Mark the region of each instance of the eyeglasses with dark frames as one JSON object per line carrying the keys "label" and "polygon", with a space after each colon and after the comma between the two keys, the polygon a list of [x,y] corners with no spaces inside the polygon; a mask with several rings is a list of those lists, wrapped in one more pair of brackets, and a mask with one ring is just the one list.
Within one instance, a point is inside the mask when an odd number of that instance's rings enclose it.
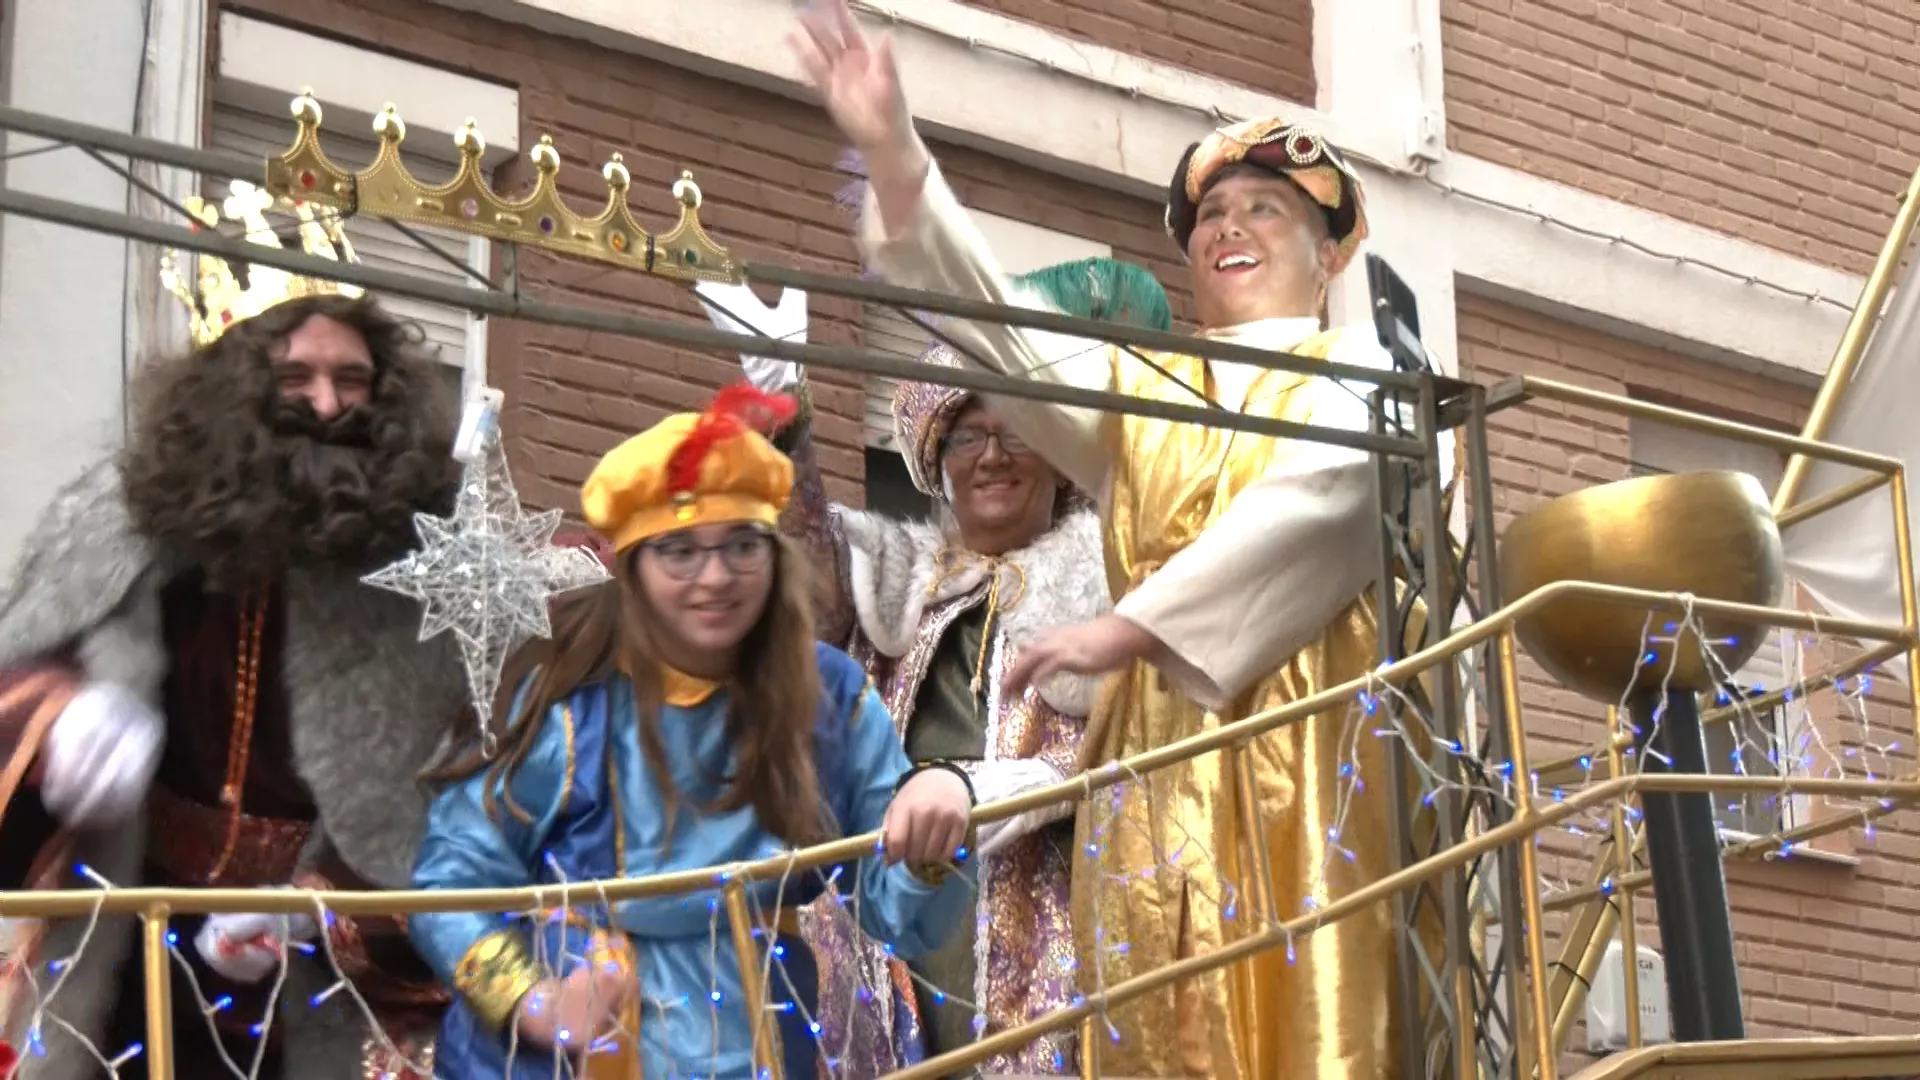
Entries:
{"label": "eyeglasses with dark frames", "polygon": [[776,544],[773,532],[760,528],[744,527],[732,531],[718,544],[700,544],[683,534],[673,534],[643,545],[667,575],[679,581],[692,581],[703,572],[711,559],[717,555],[728,571],[741,577],[762,573],[771,565]]}
{"label": "eyeglasses with dark frames", "polygon": [[991,431],[975,428],[960,428],[949,433],[941,442],[943,454],[963,460],[977,458],[983,454],[989,441],[997,441],[1002,451],[1012,457],[1030,452],[1030,447],[1022,439],[1008,431]]}

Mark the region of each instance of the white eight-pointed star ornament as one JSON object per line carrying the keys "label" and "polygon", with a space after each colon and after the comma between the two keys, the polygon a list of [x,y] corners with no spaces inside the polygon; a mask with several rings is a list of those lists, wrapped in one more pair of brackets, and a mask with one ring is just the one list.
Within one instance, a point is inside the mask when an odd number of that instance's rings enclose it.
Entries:
{"label": "white eight-pointed star ornament", "polygon": [[471,699],[481,725],[485,753],[492,754],[495,738],[491,712],[505,660],[521,643],[552,634],[547,608],[552,597],[606,580],[608,574],[594,554],[576,547],[556,547],[551,540],[563,516],[557,509],[530,515],[520,505],[490,409],[464,432],[477,444],[467,459],[452,516],[414,515],[422,546],[399,561],[364,578],[365,583],[418,599],[423,606],[421,642],[451,629],[462,653]]}

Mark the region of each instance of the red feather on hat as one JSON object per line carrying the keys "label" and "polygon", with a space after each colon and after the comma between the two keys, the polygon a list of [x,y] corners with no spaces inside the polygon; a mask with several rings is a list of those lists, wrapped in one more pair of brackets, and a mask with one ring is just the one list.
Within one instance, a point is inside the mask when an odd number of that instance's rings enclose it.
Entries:
{"label": "red feather on hat", "polygon": [[765,392],[746,382],[722,389],[689,434],[670,456],[668,464],[668,491],[674,493],[692,492],[697,485],[700,469],[709,451],[719,442],[749,429],[768,437],[797,414],[798,402],[793,396]]}

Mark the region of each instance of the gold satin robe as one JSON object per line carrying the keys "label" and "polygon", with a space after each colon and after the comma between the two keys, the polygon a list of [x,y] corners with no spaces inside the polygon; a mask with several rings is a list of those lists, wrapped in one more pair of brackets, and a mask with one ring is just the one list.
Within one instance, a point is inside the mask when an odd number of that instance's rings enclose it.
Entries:
{"label": "gold satin robe", "polygon": [[[1278,950],[1148,995],[1110,1014],[1119,1038],[1099,1038],[1100,1073],[1128,1077],[1207,1077],[1222,1080],[1334,1080],[1393,1077],[1399,1069],[1395,906],[1383,903],[1303,936],[1291,952]],[[1096,982],[1109,986],[1188,956],[1210,952],[1262,927],[1238,775],[1227,753],[1214,753],[1125,785],[1119,798],[1099,797],[1080,816],[1072,881],[1085,991],[1095,989],[1094,956],[1106,957]],[[1279,729],[1252,742],[1250,760],[1265,849],[1273,878],[1277,919],[1290,919],[1397,868],[1391,842],[1390,742],[1374,735],[1377,719],[1343,707]],[[1215,522],[1240,490],[1302,444],[1128,415],[1118,419],[1106,540],[1107,568],[1115,595],[1128,593]],[[1369,595],[1356,598],[1315,640],[1221,711],[1210,712],[1181,694],[1154,668],[1141,664],[1111,680],[1090,724],[1089,757],[1104,762],[1147,751],[1357,678],[1379,664],[1375,603]],[[1299,375],[1269,370],[1256,377],[1245,397],[1248,413],[1303,423],[1312,421],[1316,394],[1345,392]],[[1192,394],[1135,360],[1116,362],[1116,389],[1130,395],[1191,404]],[[1205,363],[1197,358],[1161,355],[1154,360],[1192,387],[1212,383]],[[1317,335],[1291,351],[1324,359],[1336,332]],[[1348,772],[1364,781],[1342,817],[1340,803]]]}
{"label": "gold satin robe", "polygon": [[[988,407],[1069,480],[1106,496],[1106,560],[1119,614],[1150,630],[1170,649],[1165,672],[1142,665],[1113,677],[1090,718],[1084,747],[1096,762],[1148,750],[1361,676],[1380,662],[1370,585],[1378,562],[1370,465],[1351,453],[1314,444],[989,396]],[[1214,1080],[1385,1080],[1399,1075],[1396,905],[1386,901],[1299,940],[1292,960],[1280,950],[1113,1009],[1114,1035],[1082,1047],[1112,1077],[1205,1077]],[[1225,754],[1215,753],[1109,795],[1099,795],[1081,811],[1073,890],[1081,988],[1086,993],[1209,951],[1261,927],[1236,776]],[[1373,734],[1376,723],[1334,710],[1262,737],[1252,750],[1254,782],[1281,920],[1392,872],[1389,743]],[[1045,306],[1011,285],[934,162],[913,215],[888,227],[869,192],[858,238],[870,270],[889,283],[995,302]],[[1084,339],[954,319],[942,327],[963,354],[1007,375],[1193,405],[1193,394],[1126,351]],[[1212,400],[1261,416],[1366,430],[1365,403],[1329,380],[1161,354],[1153,361]],[[1273,319],[1218,332],[1236,343],[1391,370],[1391,360],[1363,334],[1316,333],[1316,319]],[[1349,763],[1363,784],[1348,807],[1329,873],[1321,879]],[[1299,625],[1308,611],[1329,613],[1321,626]]]}

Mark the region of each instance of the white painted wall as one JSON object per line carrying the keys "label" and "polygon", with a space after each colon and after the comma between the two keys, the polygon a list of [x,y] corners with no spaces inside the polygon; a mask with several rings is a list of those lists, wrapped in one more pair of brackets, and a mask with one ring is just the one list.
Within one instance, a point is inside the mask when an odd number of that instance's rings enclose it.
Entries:
{"label": "white painted wall", "polygon": [[[0,563],[11,565],[20,540],[54,490],[122,439],[124,371],[133,364],[143,328],[129,314],[141,308],[141,298],[127,289],[128,242],[15,217],[0,232]],[[14,0],[7,57],[10,105],[122,131],[135,130],[135,101],[145,50],[160,64],[180,62],[182,12],[201,6],[193,0],[153,0],[149,24],[143,0]],[[7,161],[6,182],[11,188],[117,211],[128,210],[128,183],[74,149],[62,149]],[[159,84],[175,90],[192,77],[189,71],[159,72]],[[152,103],[154,118],[176,111],[177,97],[170,93]],[[16,154],[38,142],[8,134],[4,150]]]}

